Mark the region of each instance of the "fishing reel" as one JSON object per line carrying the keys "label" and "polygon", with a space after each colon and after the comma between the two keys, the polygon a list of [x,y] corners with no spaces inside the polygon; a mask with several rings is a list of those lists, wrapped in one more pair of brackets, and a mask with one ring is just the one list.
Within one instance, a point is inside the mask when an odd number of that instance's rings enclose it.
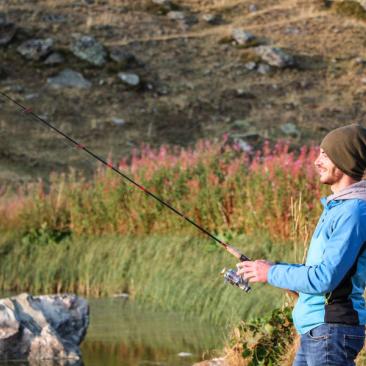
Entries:
{"label": "fishing reel", "polygon": [[224,276],[224,282],[238,287],[242,290],[248,293],[251,289],[247,280],[244,279],[244,277],[238,275],[234,269],[228,269],[230,270],[223,269],[222,273]]}

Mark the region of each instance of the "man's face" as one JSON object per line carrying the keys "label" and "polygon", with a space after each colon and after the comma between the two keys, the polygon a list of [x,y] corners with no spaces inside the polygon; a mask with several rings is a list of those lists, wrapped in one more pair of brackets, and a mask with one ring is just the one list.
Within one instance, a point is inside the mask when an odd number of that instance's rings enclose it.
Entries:
{"label": "man's face", "polygon": [[343,177],[344,173],[334,165],[334,164],[329,158],[326,154],[323,149],[320,149],[320,151],[319,155],[315,161],[314,163],[317,170],[320,175],[320,182],[324,184],[331,185],[335,184],[336,183]]}

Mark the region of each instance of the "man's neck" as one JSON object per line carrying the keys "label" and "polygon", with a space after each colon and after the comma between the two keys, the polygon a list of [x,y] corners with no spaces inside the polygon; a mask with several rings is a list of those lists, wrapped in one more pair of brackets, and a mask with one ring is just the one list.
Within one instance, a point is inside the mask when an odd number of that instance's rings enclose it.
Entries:
{"label": "man's neck", "polygon": [[358,180],[356,180],[350,177],[351,176],[344,175],[340,180],[335,183],[330,187],[333,193],[336,193],[345,188],[358,182]]}

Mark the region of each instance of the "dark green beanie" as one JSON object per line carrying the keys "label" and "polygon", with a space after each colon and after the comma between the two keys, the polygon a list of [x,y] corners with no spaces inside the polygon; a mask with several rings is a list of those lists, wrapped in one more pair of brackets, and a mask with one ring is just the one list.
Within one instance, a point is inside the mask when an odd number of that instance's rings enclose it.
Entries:
{"label": "dark green beanie", "polygon": [[335,129],[325,136],[320,146],[335,165],[344,173],[357,180],[361,180],[364,175],[366,167],[366,129],[361,126],[356,124],[350,125]]}

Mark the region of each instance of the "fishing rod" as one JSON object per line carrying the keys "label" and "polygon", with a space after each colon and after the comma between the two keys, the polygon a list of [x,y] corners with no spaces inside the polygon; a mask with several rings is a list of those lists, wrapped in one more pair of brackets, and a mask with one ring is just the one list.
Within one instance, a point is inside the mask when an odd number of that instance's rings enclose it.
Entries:
{"label": "fishing rod", "polygon": [[[14,104],[21,108],[22,112],[30,116],[37,121],[48,127],[63,137],[74,145],[78,149],[83,151],[131,183],[146,194],[154,199],[194,226],[202,232],[218,243],[228,252],[237,258],[241,262],[250,260],[244,254],[240,253],[237,249],[221,240],[199,225],[162,199],[128,176],[109,162],[100,157],[84,145],[80,143],[59,129],[37,114],[32,109],[25,106],[2,91],[0,91],[1,95]],[[225,281],[240,288],[246,292],[250,291],[250,287],[247,280],[236,274],[236,270],[230,269],[223,272]]]}

